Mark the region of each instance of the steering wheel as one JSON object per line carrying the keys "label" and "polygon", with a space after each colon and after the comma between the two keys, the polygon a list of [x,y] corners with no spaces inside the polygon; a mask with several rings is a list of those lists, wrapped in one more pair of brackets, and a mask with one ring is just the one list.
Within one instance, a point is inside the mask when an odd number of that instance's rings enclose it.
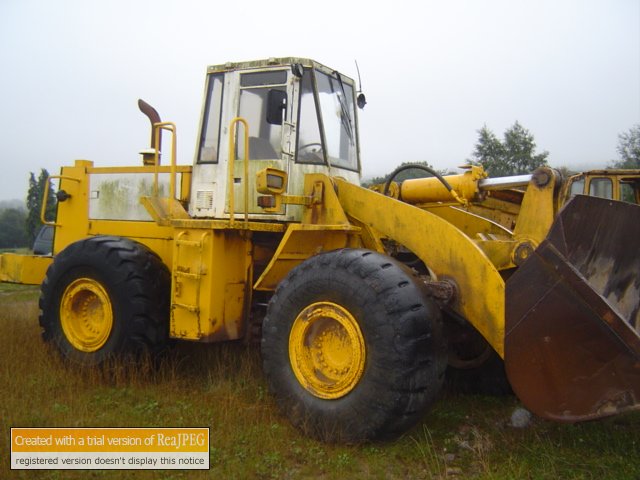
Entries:
{"label": "steering wheel", "polygon": [[309,161],[315,163],[324,161],[324,157],[322,153],[323,149],[321,142],[313,142],[302,145],[298,147],[298,156],[305,161]]}
{"label": "steering wheel", "polygon": [[[313,153],[317,153],[322,150],[322,144],[319,142],[311,142],[313,143],[308,143],[298,147],[299,154],[300,153],[304,154]],[[309,150],[309,152],[303,152],[303,150]],[[316,150],[311,147],[317,147],[317,150]]]}

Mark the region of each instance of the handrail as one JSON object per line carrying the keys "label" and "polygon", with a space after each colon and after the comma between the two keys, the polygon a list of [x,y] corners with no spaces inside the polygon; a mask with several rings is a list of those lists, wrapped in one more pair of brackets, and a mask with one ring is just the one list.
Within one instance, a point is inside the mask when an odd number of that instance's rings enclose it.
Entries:
{"label": "handrail", "polygon": [[172,218],[173,199],[175,198],[176,190],[176,186],[177,166],[176,162],[177,140],[177,126],[172,122],[160,122],[153,124],[155,141],[154,150],[154,188],[153,192],[155,197],[158,197],[158,178],[160,163],[160,131],[165,130],[171,132],[171,154],[169,196],[168,206],[169,212],[169,218]]}
{"label": "handrail", "polygon": [[249,173],[248,163],[249,161],[249,128],[247,120],[242,117],[236,117],[230,121],[229,134],[229,161],[228,184],[229,206],[229,224],[232,229],[235,222],[234,187],[233,189],[234,181],[235,151],[236,144],[235,139],[235,129],[237,123],[242,123],[244,127],[244,151],[245,155],[244,164],[244,178],[242,178],[244,194],[244,217],[245,229],[248,229],[248,206],[249,192],[247,184]]}
{"label": "handrail", "polygon": [[40,220],[43,225],[53,226],[55,227],[60,225],[54,221],[50,222],[46,221],[45,215],[48,201],[48,197],[50,188],[50,180],[55,178],[79,182],[81,182],[81,180],[77,178],[68,176],[58,175],[49,175],[46,180],[43,195],[42,203],[40,213]]}

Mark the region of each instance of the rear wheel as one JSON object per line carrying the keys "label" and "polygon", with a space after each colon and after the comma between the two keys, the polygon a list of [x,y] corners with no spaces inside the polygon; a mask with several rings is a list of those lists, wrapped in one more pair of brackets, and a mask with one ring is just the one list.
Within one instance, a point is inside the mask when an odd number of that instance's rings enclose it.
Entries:
{"label": "rear wheel", "polygon": [[345,249],[317,255],[297,266],[279,286],[269,305],[263,325],[262,352],[264,369],[270,387],[282,409],[295,425],[307,434],[325,441],[357,442],[395,437],[414,425],[434,401],[441,388],[446,364],[446,353],[439,309],[428,296],[422,284],[410,270],[390,257],[370,251]]}
{"label": "rear wheel", "polygon": [[142,245],[124,238],[101,236],[86,239],[73,243],[56,256],[47,273],[41,289],[40,306],[40,324],[43,329],[43,339],[53,344],[65,358],[77,363],[88,365],[101,364],[111,356],[149,351],[155,353],[163,349],[168,341],[168,327],[170,275],[160,258]]}
{"label": "rear wheel", "polygon": [[107,341],[113,328],[113,307],[105,287],[99,282],[91,278],[81,277],[71,282],[62,294],[60,308],[60,325],[65,336],[71,345],[78,350],[86,352],[94,352],[102,348]]}

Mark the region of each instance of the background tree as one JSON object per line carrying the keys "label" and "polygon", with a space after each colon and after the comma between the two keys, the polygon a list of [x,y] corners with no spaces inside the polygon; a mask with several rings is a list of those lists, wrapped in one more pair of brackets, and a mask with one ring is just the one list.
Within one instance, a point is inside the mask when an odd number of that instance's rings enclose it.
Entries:
{"label": "background tree", "polygon": [[620,160],[613,163],[614,168],[631,168],[636,169],[640,168],[640,124],[638,124],[629,129],[629,130],[618,135],[618,143],[616,149],[620,157]]}
{"label": "background tree", "polygon": [[535,153],[536,145],[533,135],[517,121],[510,128],[505,131],[503,141],[499,140],[495,134],[485,126],[478,131],[479,136],[472,155],[471,163],[482,166],[491,176],[496,177],[530,173],[538,167],[547,164],[548,152]]}
{"label": "background tree", "polygon": [[25,228],[26,212],[24,209],[10,208],[0,210],[0,248],[16,248],[25,247],[29,245]]}
{"label": "background tree", "polygon": [[53,218],[56,206],[55,199],[55,191],[53,187],[52,182],[48,180],[49,174],[46,169],[42,169],[36,181],[34,173],[30,171],[29,186],[27,196],[27,216],[25,220],[27,240],[29,245],[33,244],[36,235],[42,224],[40,220],[40,215],[46,182],[49,181],[49,194],[47,199],[46,216],[47,220]]}
{"label": "background tree", "polygon": [[473,159],[471,163],[480,164],[487,170],[491,169],[497,171],[496,176],[504,175],[502,172],[507,170],[507,166],[503,164],[505,160],[505,147],[492,131],[488,129],[485,124],[478,132],[479,137],[472,155]]}

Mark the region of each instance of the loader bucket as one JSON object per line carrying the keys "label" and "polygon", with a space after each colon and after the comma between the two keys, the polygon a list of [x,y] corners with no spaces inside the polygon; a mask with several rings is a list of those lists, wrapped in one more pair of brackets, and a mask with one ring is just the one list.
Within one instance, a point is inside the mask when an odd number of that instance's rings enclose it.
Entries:
{"label": "loader bucket", "polygon": [[640,206],[580,195],[568,203],[558,215],[547,237],[524,264],[508,279],[506,287],[505,366],[513,389],[525,406],[538,416],[564,422],[573,422],[598,418],[640,408],[640,258],[638,244],[640,240]]}

